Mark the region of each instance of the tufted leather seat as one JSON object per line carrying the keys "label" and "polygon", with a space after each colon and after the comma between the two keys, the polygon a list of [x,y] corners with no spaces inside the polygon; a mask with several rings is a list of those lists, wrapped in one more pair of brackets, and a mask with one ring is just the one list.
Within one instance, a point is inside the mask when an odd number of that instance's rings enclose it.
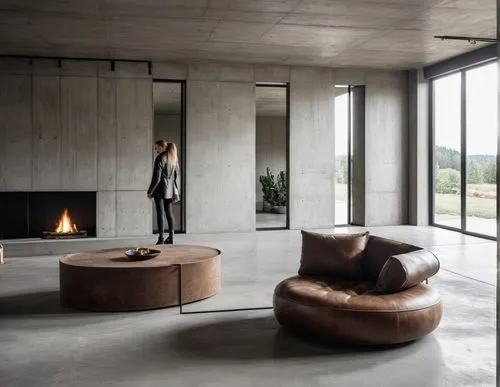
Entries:
{"label": "tufted leather seat", "polygon": [[[431,287],[421,283],[401,291],[389,294],[380,294],[376,289],[374,280],[369,275],[367,280],[358,281],[304,276],[299,275],[284,280],[276,286],[273,298],[274,313],[279,323],[288,328],[326,341],[349,342],[368,344],[391,344],[412,341],[430,333],[438,326],[442,313],[442,306],[439,293]],[[394,241],[386,241],[376,238],[376,244],[388,246],[394,245]],[[386,255],[385,262],[390,257],[391,248],[382,254]],[[379,271],[381,257],[377,253],[377,265]],[[419,248],[410,245],[409,250],[414,251]],[[401,246],[398,245],[397,253],[401,252]]]}

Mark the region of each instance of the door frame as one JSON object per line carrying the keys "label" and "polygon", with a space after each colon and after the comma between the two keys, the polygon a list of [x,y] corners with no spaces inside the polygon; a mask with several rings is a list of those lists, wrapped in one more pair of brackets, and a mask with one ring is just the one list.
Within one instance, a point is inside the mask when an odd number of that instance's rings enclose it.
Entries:
{"label": "door frame", "polygon": [[[263,87],[286,88],[286,138],[285,142],[286,150],[285,154],[286,160],[286,172],[287,196],[286,223],[284,227],[256,227],[256,231],[290,230],[290,159],[290,83],[288,82],[283,83],[263,82],[256,82],[254,87]],[[257,119],[257,111],[254,118]]]}
{"label": "door frame", "polygon": [[154,108],[155,110],[154,101],[154,83],[161,83],[180,84],[181,88],[181,138],[180,149],[182,150],[180,163],[181,175],[181,199],[180,203],[181,207],[180,222],[180,227],[178,233],[186,233],[186,200],[187,196],[186,183],[186,162],[187,158],[186,153],[186,86],[186,80],[179,80],[156,78],[152,78],[153,85],[152,89],[153,97],[152,111],[153,119],[153,135],[154,133],[154,119],[155,115]]}

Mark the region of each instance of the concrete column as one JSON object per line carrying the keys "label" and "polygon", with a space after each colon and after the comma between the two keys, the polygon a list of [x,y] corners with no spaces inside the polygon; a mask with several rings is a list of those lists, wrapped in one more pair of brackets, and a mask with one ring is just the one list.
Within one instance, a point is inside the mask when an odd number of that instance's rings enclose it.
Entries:
{"label": "concrete column", "polygon": [[247,74],[239,67],[233,72],[229,66],[227,72],[220,72],[216,69],[207,68],[206,73],[194,65],[189,70],[193,78],[209,77],[217,80],[187,80],[186,155],[186,224],[187,232],[220,232],[255,231],[255,226],[255,89],[255,82],[233,81]]}
{"label": "concrete column", "polygon": [[290,229],[315,228],[333,228],[335,221],[335,175],[334,112],[335,91],[331,71],[327,69],[303,68],[292,68],[291,73],[290,98],[290,141],[289,162],[290,184]]}
{"label": "concrete column", "polygon": [[406,224],[408,219],[408,121],[407,76],[406,72],[368,72],[366,79],[366,85],[365,150],[365,226]]}
{"label": "concrete column", "polygon": [[413,70],[409,72],[409,224],[416,225],[428,225],[430,205],[429,200],[429,148],[430,144],[429,131],[429,86],[427,81],[423,77],[423,70]]}

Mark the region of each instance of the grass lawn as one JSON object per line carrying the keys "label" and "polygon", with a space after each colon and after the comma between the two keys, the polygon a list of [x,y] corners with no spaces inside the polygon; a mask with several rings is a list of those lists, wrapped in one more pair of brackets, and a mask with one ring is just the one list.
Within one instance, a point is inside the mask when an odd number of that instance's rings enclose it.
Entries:
{"label": "grass lawn", "polygon": [[[496,199],[492,198],[484,198],[473,196],[468,196],[466,201],[467,209],[467,216],[489,219],[496,219]],[[435,213],[439,215],[460,215],[460,195],[448,194],[435,194]],[[474,191],[480,191],[494,194],[496,191],[496,185],[492,184],[469,184],[467,188],[469,192]],[[336,183],[335,190],[335,197],[336,201],[347,201],[347,185]]]}
{"label": "grass lawn", "polygon": [[[496,218],[496,199],[492,199],[473,197],[468,196],[466,200],[467,212],[467,216],[471,216],[488,219],[492,219]],[[460,215],[460,195],[446,194],[435,194],[435,214]]]}

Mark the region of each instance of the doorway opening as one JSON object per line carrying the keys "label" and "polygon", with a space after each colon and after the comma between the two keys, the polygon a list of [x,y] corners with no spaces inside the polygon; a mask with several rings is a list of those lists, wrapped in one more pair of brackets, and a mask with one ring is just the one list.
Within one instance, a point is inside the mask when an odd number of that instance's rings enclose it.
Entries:
{"label": "doorway opening", "polygon": [[[154,80],[153,85],[153,99],[154,119],[153,138],[154,142],[161,139],[166,141],[175,143],[177,147],[180,170],[180,176],[179,181],[181,189],[181,200],[173,205],[173,211],[175,219],[175,232],[182,233],[186,231],[185,208],[186,203],[185,176],[186,155],[185,148],[186,131],[185,128],[185,116],[186,86],[185,81]],[[158,234],[158,228],[156,218],[156,209],[153,201],[153,232]]]}
{"label": "doorway opening", "polygon": [[335,173],[335,226],[343,226],[351,224],[352,220],[352,145],[352,122],[353,116],[352,111],[352,99],[351,86],[343,85],[335,85],[335,158],[336,162]]}
{"label": "doorway opening", "polygon": [[289,196],[288,191],[289,181],[289,84],[273,83],[258,83],[256,87],[256,223],[257,230],[289,229]]}

